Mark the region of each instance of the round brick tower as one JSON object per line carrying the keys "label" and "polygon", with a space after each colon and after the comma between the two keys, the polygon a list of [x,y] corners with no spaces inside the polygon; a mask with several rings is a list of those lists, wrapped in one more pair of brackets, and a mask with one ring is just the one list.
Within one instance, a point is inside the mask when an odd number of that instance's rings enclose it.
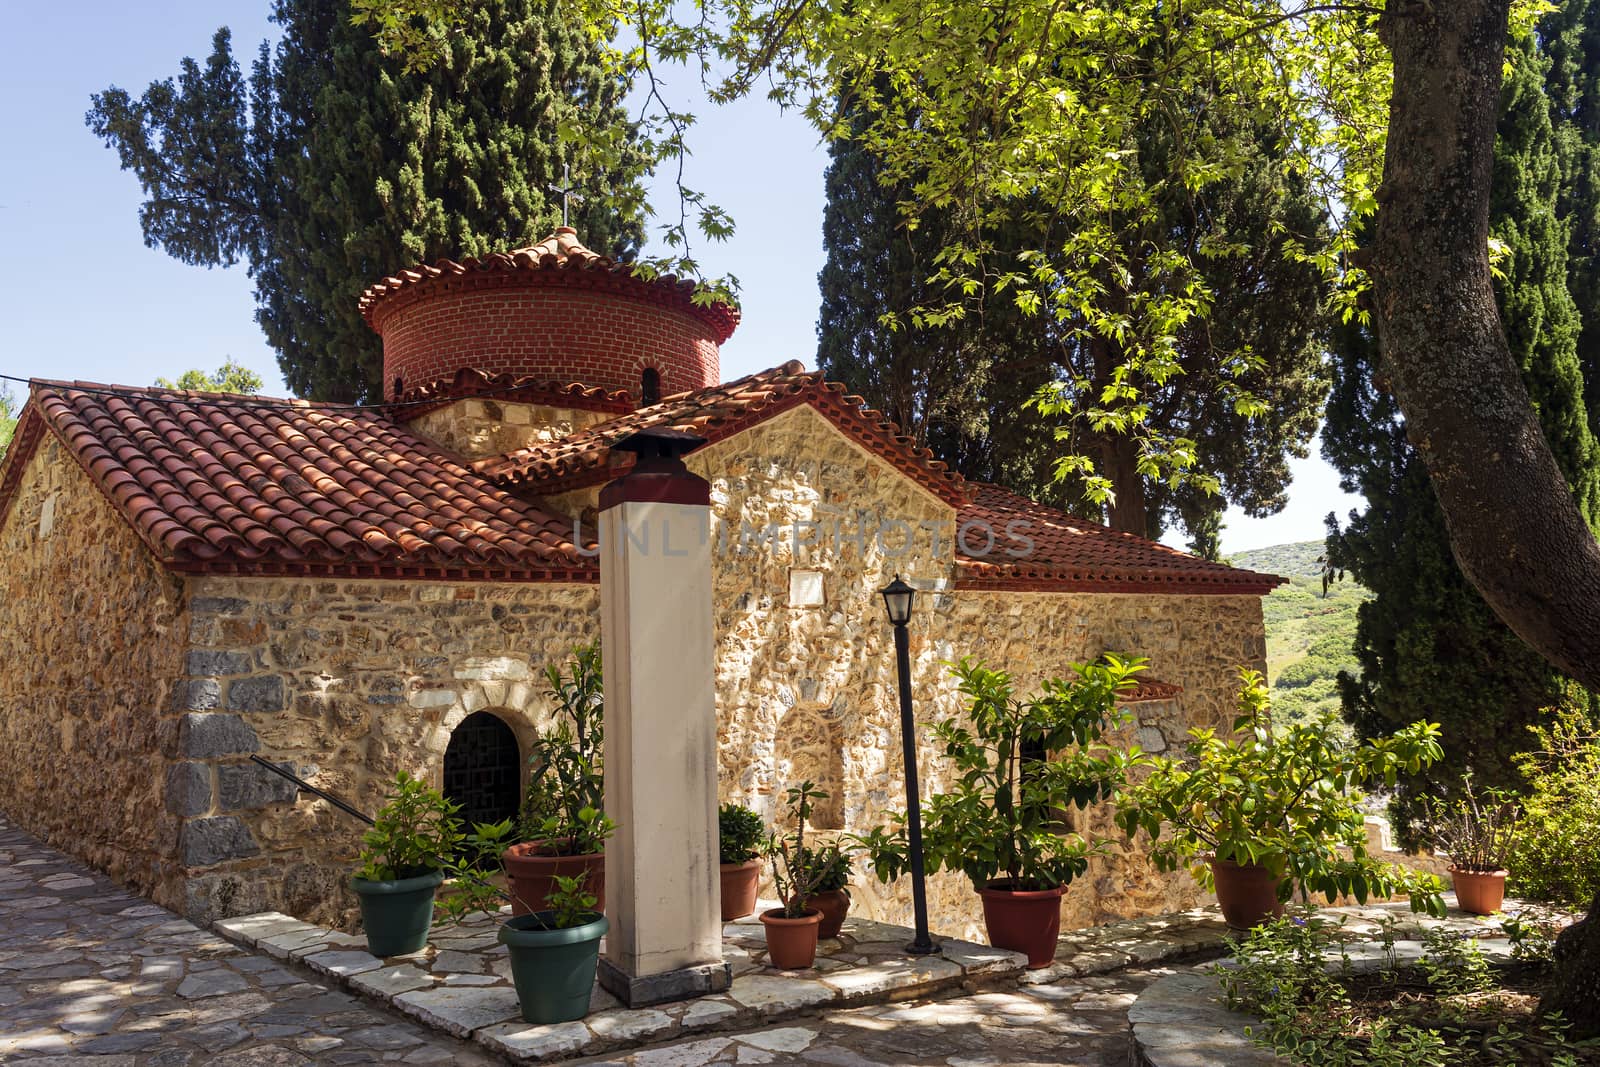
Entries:
{"label": "round brick tower", "polygon": [[465,371],[499,382],[534,380],[627,392],[635,404],[647,404],[672,393],[714,385],[720,381],[719,346],[738,324],[738,308],[719,303],[698,307],[693,301],[694,283],[667,277],[648,280],[633,275],[631,268],[584,248],[571,227],[561,227],[538,245],[460,262],[446,260],[401,272],[367,288],[360,301],[364,318],[384,339],[384,397],[393,401],[434,389]]}

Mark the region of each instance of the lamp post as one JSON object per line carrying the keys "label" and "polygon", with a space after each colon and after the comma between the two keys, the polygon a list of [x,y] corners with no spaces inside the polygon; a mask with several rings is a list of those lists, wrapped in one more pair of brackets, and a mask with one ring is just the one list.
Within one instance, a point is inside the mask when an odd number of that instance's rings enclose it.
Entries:
{"label": "lamp post", "polygon": [[916,591],[897,576],[890,585],[881,590],[889,619],[893,627],[896,648],[901,725],[908,811],[908,834],[915,928],[915,938],[905,950],[912,955],[938,954],[942,949],[929,937],[923,853],[921,835],[920,803],[910,680],[908,626]]}

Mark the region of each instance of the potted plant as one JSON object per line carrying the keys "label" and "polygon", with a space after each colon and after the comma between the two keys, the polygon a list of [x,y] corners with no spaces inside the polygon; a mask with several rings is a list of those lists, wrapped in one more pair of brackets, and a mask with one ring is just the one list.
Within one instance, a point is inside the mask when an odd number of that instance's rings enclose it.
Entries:
{"label": "potted plant", "polygon": [[370,953],[381,958],[418,952],[426,945],[432,919],[436,892],[462,838],[460,823],[454,816],[459,807],[404,771],[398,773],[388,800],[378,812],[372,828],[364,835],[359,868],[351,882],[359,900]]}
{"label": "potted plant", "polygon": [[770,966],[784,970],[807,969],[814,963],[822,914],[811,902],[821,872],[806,862],[805,823],[811,813],[814,800],[826,798],[828,794],[816,788],[812,781],[807,780],[786,791],[788,811],[795,824],[794,834],[767,837],[764,850],[770,861],[774,883],[781,906],[762,913],[760,919],[765,929]]}
{"label": "potted plant", "polygon": [[[1060,812],[1112,797],[1141,754],[1115,750],[1102,743],[1105,733],[1127,720],[1116,702],[1119,691],[1132,687],[1143,662],[1107,656],[1099,663],[1072,666],[1071,680],[1051,679],[1032,698],[1017,699],[1010,676],[965,658],[951,667],[968,706],[966,715],[935,721],[931,731],[959,777],[949,791],[931,795],[922,808],[925,865],[929,871],[961,870],[981,897],[988,938],[993,945],[1027,954],[1030,969],[1044,967],[1053,961],[1060,922],[1060,900],[1068,884],[1087,870],[1089,859],[1108,844],[1062,830]],[[876,876],[888,882],[910,868],[904,815],[895,815],[889,828],[880,827],[857,839],[871,855]]]}
{"label": "potted plant", "polygon": [[[507,948],[523,1021],[537,1025],[578,1020],[588,1013],[596,976],[600,941],[608,929],[608,920],[598,911],[598,897],[588,888],[586,870],[574,875],[555,875],[543,909],[510,916],[499,927],[498,940]],[[511,819],[495,824],[480,824],[465,840],[462,857],[453,870],[458,890],[444,904],[447,914],[457,921],[472,912],[494,913],[512,895],[494,884],[491,868],[503,863],[505,842],[514,828]]]}
{"label": "potted plant", "polygon": [[536,737],[531,747],[529,781],[517,827],[519,843],[509,846],[503,858],[515,915],[546,910],[556,877],[584,875],[586,888],[604,905],[604,842],[614,828],[603,812],[603,695],[600,647],[593,643],[576,648],[566,670],[553,663],[546,667],[547,692],[557,706],[557,721]]}
{"label": "potted plant", "polygon": [[725,803],[719,809],[719,857],[721,868],[721,920],[727,922],[751,914],[756,908],[760,871],[760,849],[766,837],[766,828],[759,814],[741,804]]}
{"label": "potted plant", "polygon": [[1331,721],[1277,725],[1271,719],[1268,689],[1260,672],[1241,668],[1240,713],[1227,737],[1208,729],[1191,729],[1185,759],[1153,759],[1149,774],[1119,795],[1116,821],[1130,837],[1143,828],[1155,841],[1150,854],[1158,869],[1171,871],[1186,863],[1203,886],[1214,889],[1227,924],[1234,929],[1248,929],[1279,913],[1295,891],[1325,894],[1330,902],[1345,893],[1361,901],[1407,893],[1414,909],[1443,915],[1442,884],[1434,877],[1376,861],[1366,853],[1366,835],[1357,787],[1376,778],[1392,784],[1399,772],[1413,773],[1441,757],[1438,725],[1418,722],[1389,736],[1347,746],[1334,734]]}
{"label": "potted plant", "polygon": [[806,850],[801,860],[806,869],[806,880],[813,884],[813,889],[805,904],[817,908],[822,915],[818,930],[819,941],[837,937],[847,916],[851,900],[848,885],[850,873],[850,857],[839,841]]}
{"label": "potted plant", "polygon": [[1462,796],[1451,803],[1436,799],[1427,806],[1427,835],[1437,848],[1447,854],[1451,862],[1449,868],[1460,909],[1474,914],[1490,915],[1502,910],[1508,873],[1507,862],[1520,816],[1520,805],[1509,793],[1492,789],[1481,795],[1475,793],[1469,775],[1464,778]]}

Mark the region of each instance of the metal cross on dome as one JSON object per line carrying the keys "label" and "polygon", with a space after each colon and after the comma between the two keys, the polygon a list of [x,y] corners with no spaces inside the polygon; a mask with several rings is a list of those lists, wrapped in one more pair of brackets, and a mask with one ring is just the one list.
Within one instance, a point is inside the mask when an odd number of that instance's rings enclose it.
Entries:
{"label": "metal cross on dome", "polygon": [[570,226],[569,217],[569,201],[574,198],[581,201],[582,198],[573,196],[577,188],[570,183],[570,163],[563,162],[563,179],[564,185],[554,190],[562,195],[562,227]]}

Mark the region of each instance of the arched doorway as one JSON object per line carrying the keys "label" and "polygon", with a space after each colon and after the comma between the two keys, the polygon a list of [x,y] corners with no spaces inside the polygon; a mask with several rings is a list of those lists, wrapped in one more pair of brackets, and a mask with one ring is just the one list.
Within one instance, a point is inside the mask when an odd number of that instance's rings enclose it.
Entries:
{"label": "arched doorway", "polygon": [[492,713],[481,711],[467,716],[453,731],[444,756],[443,791],[446,798],[462,806],[458,815],[467,829],[479,823],[491,823],[514,817],[520,807],[521,755],[513,730],[502,719]]}

